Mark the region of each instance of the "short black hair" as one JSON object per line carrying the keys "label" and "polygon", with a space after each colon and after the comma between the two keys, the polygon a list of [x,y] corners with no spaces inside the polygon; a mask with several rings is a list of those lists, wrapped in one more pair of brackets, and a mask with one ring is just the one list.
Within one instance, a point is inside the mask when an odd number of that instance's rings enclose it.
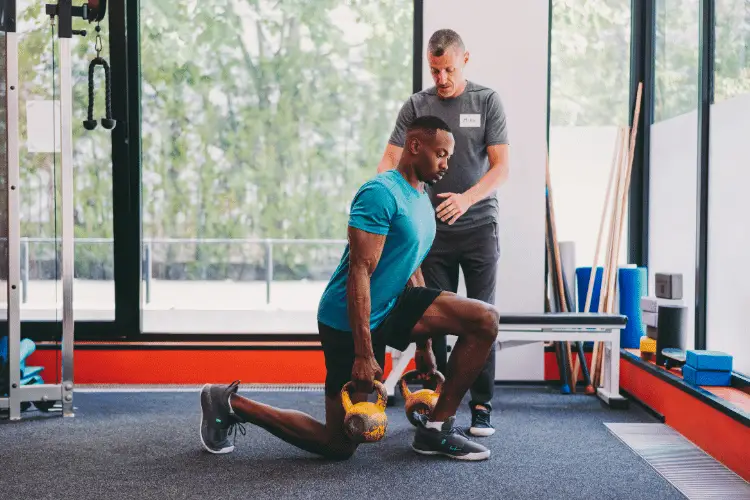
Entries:
{"label": "short black hair", "polygon": [[433,33],[428,42],[428,49],[429,53],[437,57],[442,56],[446,51],[452,47],[458,48],[463,52],[465,48],[463,41],[459,34],[453,30],[449,29],[440,29]]}
{"label": "short black hair", "polygon": [[438,130],[443,130],[449,133],[452,133],[452,131],[446,122],[437,116],[430,115],[426,115],[415,118],[407,127],[407,132],[417,130],[423,131],[429,135],[435,135]]}

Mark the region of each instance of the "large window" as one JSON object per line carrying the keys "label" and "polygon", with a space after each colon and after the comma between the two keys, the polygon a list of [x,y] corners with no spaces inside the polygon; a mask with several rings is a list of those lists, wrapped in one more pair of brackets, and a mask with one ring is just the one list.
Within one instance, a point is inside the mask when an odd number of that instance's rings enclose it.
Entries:
{"label": "large window", "polygon": [[700,0],[658,0],[655,5],[654,122],[651,128],[650,154],[649,247],[649,291],[654,292],[655,273],[677,273],[683,275],[683,301],[688,313],[681,346],[687,349],[694,348],[696,236],[698,153],[699,48]]}
{"label": "large window", "polygon": [[[62,316],[61,205],[61,167],[59,126],[60,122],[59,44],[56,24],[53,32],[49,17],[44,12],[44,2],[18,0],[17,5],[19,44],[19,153],[21,184],[21,318],[27,320],[60,320]],[[114,319],[114,290],[113,273],[111,149],[110,133],[99,126],[95,131],[86,131],[82,124],[87,115],[89,61],[95,57],[93,26],[86,26],[88,37],[74,36],[72,42],[74,202],[75,260],[74,307],[77,320]],[[96,101],[93,116],[98,119],[104,116],[103,72],[100,67],[96,74]],[[103,58],[108,56],[107,22],[102,24]]]}
{"label": "large window", "polygon": [[750,375],[750,333],[744,315],[750,301],[750,272],[745,264],[750,237],[750,227],[744,218],[750,211],[750,200],[744,187],[750,182],[745,144],[750,136],[750,42],[750,2],[743,0],[716,0],[715,9],[716,22],[715,37],[715,94],[710,113],[710,152],[709,161],[707,323],[706,336],[707,348],[727,352],[734,355],[734,370]]}
{"label": "large window", "polygon": [[141,0],[143,172],[144,331],[315,331],[315,312],[320,295],[343,251],[349,202],[361,183],[374,174],[399,108],[412,91],[413,5],[399,0],[298,2],[229,2],[221,0],[169,3]]}
{"label": "large window", "polygon": [[[598,231],[619,127],[628,125],[630,66],[630,0],[592,0],[585,2],[552,1],[551,45],[549,158],[559,241],[574,241],[576,266],[591,266],[594,259]],[[619,253],[619,263],[627,262],[627,210]],[[605,257],[603,249],[599,255],[598,266],[604,266]]]}

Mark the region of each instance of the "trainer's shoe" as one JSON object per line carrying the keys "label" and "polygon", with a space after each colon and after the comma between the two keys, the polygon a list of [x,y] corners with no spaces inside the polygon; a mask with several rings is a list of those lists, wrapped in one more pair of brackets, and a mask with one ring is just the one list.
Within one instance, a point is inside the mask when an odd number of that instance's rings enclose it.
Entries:
{"label": "trainer's shoe", "polygon": [[448,418],[443,424],[441,430],[433,429],[427,427],[428,416],[414,412],[414,417],[418,423],[412,447],[416,452],[425,455],[443,455],[455,459],[473,461],[489,459],[490,450],[483,446],[469,440],[462,430],[455,426],[455,417]]}
{"label": "trainer's shoe", "polygon": [[200,436],[203,447],[210,453],[219,454],[231,453],[234,449],[234,444],[229,441],[229,435],[234,433],[236,438],[236,428],[245,436],[245,430],[240,419],[236,417],[230,406],[229,401],[231,394],[237,393],[240,381],[236,381],[229,385],[215,385],[207,384],[203,386],[200,396],[201,414]]}
{"label": "trainer's shoe", "polygon": [[490,404],[475,404],[471,406],[471,412],[472,416],[471,425],[469,431],[471,435],[479,437],[487,437],[493,435],[495,431],[494,427],[491,424],[491,416],[492,408]]}

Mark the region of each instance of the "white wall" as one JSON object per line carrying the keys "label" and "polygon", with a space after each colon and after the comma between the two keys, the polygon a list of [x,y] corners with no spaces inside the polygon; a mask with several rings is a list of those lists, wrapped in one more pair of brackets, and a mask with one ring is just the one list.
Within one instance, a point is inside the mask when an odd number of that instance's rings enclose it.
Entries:
{"label": "white wall", "polygon": [[710,141],[708,237],[707,348],[726,352],[734,356],[734,370],[750,375],[750,327],[745,315],[750,308],[750,268],[748,262],[750,243],[750,224],[747,217],[750,212],[750,198],[747,187],[750,182],[746,145],[750,134],[750,94],[746,94],[712,105],[710,121],[711,132]]}
{"label": "white wall", "polygon": [[698,123],[697,110],[651,125],[649,223],[649,289],[651,295],[655,289],[655,273],[681,273],[683,277],[683,301],[688,308],[687,323],[680,346],[685,349],[694,349],[695,287],[697,212],[696,199],[698,158],[697,141]]}
{"label": "white wall", "polygon": [[[501,312],[544,312],[544,286],[545,174],[548,31],[549,2],[545,0],[529,0],[522,2],[515,0],[463,0],[459,9],[453,0],[429,0],[424,6],[424,47],[434,31],[443,28],[453,29],[461,35],[471,56],[466,72],[469,79],[495,89],[501,96],[507,113],[511,147],[510,179],[499,191],[501,260],[498,269],[497,305]],[[498,353],[497,379],[543,380],[543,344],[534,345]],[[433,85],[425,53],[423,57],[423,83],[425,88]]]}
{"label": "white wall", "polygon": [[[577,267],[593,265],[599,228],[616,143],[618,127],[612,126],[555,126],[550,128],[550,173],[555,207],[556,227],[559,241],[575,241],[575,262]],[[627,263],[628,221],[628,213],[626,208],[618,261],[621,265]],[[604,232],[597,265],[603,267],[606,253],[606,243],[610,219],[608,215],[605,221]],[[610,195],[608,214],[611,213],[612,201],[614,195]]]}

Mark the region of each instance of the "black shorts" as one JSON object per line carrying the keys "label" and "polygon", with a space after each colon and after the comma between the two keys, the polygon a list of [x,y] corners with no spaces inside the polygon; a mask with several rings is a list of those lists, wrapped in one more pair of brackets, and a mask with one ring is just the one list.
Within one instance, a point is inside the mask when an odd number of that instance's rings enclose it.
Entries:
{"label": "black shorts", "polygon": [[[386,345],[403,352],[411,342],[411,333],[414,327],[429,307],[440,294],[440,290],[423,287],[405,288],[393,308],[377,328],[371,332],[371,341],[375,357],[381,368],[384,369]],[[355,356],[353,336],[351,332],[341,331],[318,322],[320,339],[324,354],[327,373],[325,384],[326,395],[330,397],[336,397],[346,383],[350,381]]]}

